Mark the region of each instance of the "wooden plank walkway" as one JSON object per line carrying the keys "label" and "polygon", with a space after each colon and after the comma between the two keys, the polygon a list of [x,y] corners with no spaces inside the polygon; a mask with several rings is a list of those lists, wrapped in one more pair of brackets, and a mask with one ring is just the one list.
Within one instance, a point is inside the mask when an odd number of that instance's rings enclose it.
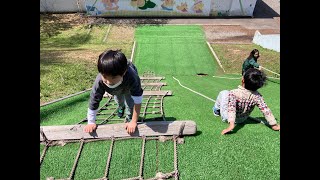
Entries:
{"label": "wooden plank walkway", "polygon": [[[143,123],[139,122],[138,123],[136,131],[132,135],[128,134],[125,128],[125,123],[110,124],[98,125],[98,126],[95,132],[89,134],[84,132],[84,125],[71,125],[49,126],[40,126],[40,141],[47,140],[56,140],[79,139],[105,138],[114,137],[121,137],[144,136],[153,136],[176,135],[190,135],[195,134],[197,130],[195,121],[187,120],[180,121],[152,121]],[[43,134],[45,137],[44,139]]]}

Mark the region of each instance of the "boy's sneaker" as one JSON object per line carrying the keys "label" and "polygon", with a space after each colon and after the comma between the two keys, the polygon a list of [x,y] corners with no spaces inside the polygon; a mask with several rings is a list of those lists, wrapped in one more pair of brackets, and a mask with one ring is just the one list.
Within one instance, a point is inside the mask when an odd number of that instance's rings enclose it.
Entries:
{"label": "boy's sneaker", "polygon": [[124,109],[126,108],[123,107],[118,107],[118,109],[117,114],[119,118],[123,117],[124,113]]}
{"label": "boy's sneaker", "polygon": [[220,116],[220,110],[219,109],[213,108],[213,114],[216,116]]}

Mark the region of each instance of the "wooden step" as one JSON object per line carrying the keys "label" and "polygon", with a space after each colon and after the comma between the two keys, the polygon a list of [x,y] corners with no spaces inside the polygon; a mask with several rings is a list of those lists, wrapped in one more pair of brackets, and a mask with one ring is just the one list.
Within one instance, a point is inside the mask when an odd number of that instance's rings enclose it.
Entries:
{"label": "wooden step", "polygon": [[181,135],[194,135],[197,131],[196,123],[191,120],[178,120],[176,121],[152,121],[143,123],[139,122],[138,123],[136,131],[132,135],[128,134],[125,128],[125,123],[110,124],[98,125],[98,126],[95,132],[89,134],[84,132],[84,125],[71,125],[49,126],[40,126],[40,141],[44,140],[43,133],[47,140],[58,140],[79,139],[108,138],[115,137],[115,138],[119,137],[146,136]]}
{"label": "wooden step", "polygon": [[168,84],[164,83],[157,82],[155,83],[141,83],[141,86],[165,86]]}
{"label": "wooden step", "polygon": [[[148,96],[152,95],[156,96],[157,95],[163,96],[167,95],[165,96],[170,96],[172,95],[172,91],[168,91],[162,90],[158,91],[148,90],[144,90],[143,93],[143,95]],[[111,97],[113,96],[111,95],[106,92],[103,96],[104,98]]]}
{"label": "wooden step", "polygon": [[160,80],[165,79],[165,77],[140,77],[140,80]]}
{"label": "wooden step", "polygon": [[172,94],[172,91],[163,91],[165,90],[157,91],[151,91],[153,90],[150,91],[144,90],[143,93],[144,96],[151,95],[157,95],[166,96],[164,95],[169,96],[173,95]]}

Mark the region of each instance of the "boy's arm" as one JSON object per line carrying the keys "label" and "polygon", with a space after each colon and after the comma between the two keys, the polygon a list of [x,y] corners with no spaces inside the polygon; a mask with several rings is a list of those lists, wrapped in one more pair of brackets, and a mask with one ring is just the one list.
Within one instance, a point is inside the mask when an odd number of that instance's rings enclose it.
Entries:
{"label": "boy's arm", "polygon": [[89,104],[89,109],[93,110],[97,110],[105,92],[101,78],[101,76],[102,75],[98,74],[93,85],[90,95]]}
{"label": "boy's arm", "polygon": [[227,133],[233,130],[235,126],[236,112],[236,98],[233,92],[231,91],[229,91],[228,99],[229,97],[228,104],[228,122],[229,124],[228,128],[224,129],[221,133],[222,135]]}
{"label": "boy's arm", "polygon": [[137,124],[141,108],[141,103],[139,104],[134,104],[133,113],[132,117],[132,121]]}
{"label": "boy's arm", "polygon": [[260,110],[263,114],[265,118],[273,130],[280,130],[280,127],[277,123],[270,109],[265,102],[263,97],[260,95],[257,100],[257,105]]}
{"label": "boy's arm", "polygon": [[126,124],[126,127],[127,131],[129,134],[134,133],[136,128],[139,116],[141,108],[141,103],[139,104],[134,104],[133,110],[132,119],[129,123]]}
{"label": "boy's arm", "polygon": [[89,133],[95,130],[96,128],[96,116],[100,102],[102,99],[105,92],[105,91],[101,84],[99,74],[96,78],[90,94],[89,105],[88,109],[87,110],[87,117],[88,125],[85,126],[84,131]]}
{"label": "boy's arm", "polygon": [[234,121],[230,121],[232,122],[229,122],[229,127],[223,130],[222,130],[221,134],[223,135],[233,130],[235,126],[235,122]]}
{"label": "boy's arm", "polygon": [[142,100],[143,98],[143,90],[141,87],[141,82],[140,78],[137,74],[133,74],[132,81],[130,85],[130,90],[131,96],[134,102],[133,112],[131,121],[128,123],[126,123],[125,129],[126,127],[127,131],[129,134],[134,133],[136,128],[140,113]]}

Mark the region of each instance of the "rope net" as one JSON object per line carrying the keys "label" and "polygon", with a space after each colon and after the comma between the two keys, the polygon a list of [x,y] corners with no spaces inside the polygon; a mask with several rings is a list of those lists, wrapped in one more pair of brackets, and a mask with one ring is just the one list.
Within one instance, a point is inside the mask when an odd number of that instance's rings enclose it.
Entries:
{"label": "rope net", "polygon": [[[63,146],[72,143],[78,147],[77,154],[75,155],[72,167],[65,167],[70,169],[69,176],[61,179],[68,180],[74,179],[83,148],[88,144],[93,142],[104,141],[102,142],[110,141],[108,149],[106,162],[103,176],[95,180],[108,180],[110,175],[110,171],[113,160],[113,156],[116,144],[124,140],[135,139],[141,141],[140,152],[141,152],[138,173],[137,171],[137,176],[133,177],[125,178],[127,180],[139,180],[146,179],[150,180],[171,179],[169,178],[179,179],[178,160],[178,156],[177,143],[181,144],[184,142],[181,136],[184,127],[180,127],[180,133],[172,136],[156,136],[148,137],[144,136],[140,137],[125,137],[117,138],[113,137],[109,138],[85,139],[63,140],[48,140],[43,132],[41,134],[44,140],[39,143],[43,146],[40,158],[40,169],[50,148],[54,146]],[[146,118],[153,114],[154,118],[149,120],[165,120],[165,116],[163,108],[163,100],[166,95],[148,95],[144,96],[139,120],[142,122],[146,120]],[[125,122],[126,118],[117,118],[117,105],[112,95],[105,94],[108,101],[99,108],[96,122],[99,124],[116,123],[120,121]],[[161,172],[159,169],[159,147],[158,143],[162,143],[165,142],[171,142],[173,145],[173,164],[172,171],[168,172]],[[150,178],[144,178],[146,147],[151,141],[156,141],[156,174]],[[150,91],[160,91],[162,86],[167,84],[160,82],[164,77],[156,77],[154,73],[150,71],[146,71],[141,77],[142,89]],[[76,124],[81,124],[87,122],[86,118],[83,119]],[[51,180],[56,179],[53,177],[47,177],[47,180]],[[75,152],[69,154],[73,156]]]}

